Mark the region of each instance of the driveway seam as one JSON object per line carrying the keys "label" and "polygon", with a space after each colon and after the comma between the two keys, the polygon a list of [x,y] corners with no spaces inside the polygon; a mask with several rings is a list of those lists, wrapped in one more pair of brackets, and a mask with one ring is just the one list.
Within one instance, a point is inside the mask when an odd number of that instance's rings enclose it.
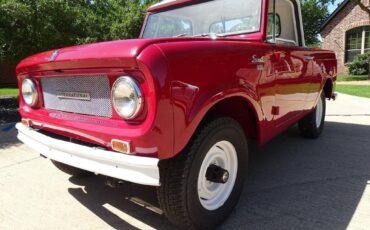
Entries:
{"label": "driveway seam", "polygon": [[40,158],[40,156],[38,156],[33,158],[32,158],[18,162],[8,165],[7,165],[0,167],[0,170],[8,168],[13,166],[20,165],[20,164],[29,162],[36,159]]}

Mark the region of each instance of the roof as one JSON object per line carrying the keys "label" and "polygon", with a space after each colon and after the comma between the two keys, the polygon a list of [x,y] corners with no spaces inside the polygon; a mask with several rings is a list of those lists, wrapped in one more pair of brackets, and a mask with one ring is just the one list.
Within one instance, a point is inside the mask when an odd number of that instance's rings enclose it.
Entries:
{"label": "roof", "polygon": [[176,1],[174,0],[163,0],[149,7],[152,8],[157,7],[162,5],[170,3]]}
{"label": "roof", "polygon": [[321,26],[320,29],[321,32],[330,22],[349,2],[349,0],[344,0],[336,9],[326,20]]}
{"label": "roof", "polygon": [[159,2],[158,3],[153,5],[149,7],[147,11],[149,12],[161,10],[167,9],[173,7],[175,7],[182,4],[187,4],[193,2],[197,2],[201,0],[163,0]]}

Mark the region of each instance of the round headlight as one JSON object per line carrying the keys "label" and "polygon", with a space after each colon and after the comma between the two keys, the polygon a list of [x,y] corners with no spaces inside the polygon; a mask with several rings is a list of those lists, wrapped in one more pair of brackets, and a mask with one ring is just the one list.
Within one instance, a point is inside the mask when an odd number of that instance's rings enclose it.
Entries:
{"label": "round headlight", "polygon": [[26,104],[30,106],[33,106],[37,104],[38,96],[35,83],[32,80],[28,79],[24,79],[22,82],[22,89],[21,87],[22,96]]}
{"label": "round headlight", "polygon": [[113,107],[119,115],[125,119],[132,119],[136,117],[142,109],[143,105],[143,101],[142,94],[139,87],[135,81],[130,77],[124,76],[117,79],[113,85],[112,92]]}

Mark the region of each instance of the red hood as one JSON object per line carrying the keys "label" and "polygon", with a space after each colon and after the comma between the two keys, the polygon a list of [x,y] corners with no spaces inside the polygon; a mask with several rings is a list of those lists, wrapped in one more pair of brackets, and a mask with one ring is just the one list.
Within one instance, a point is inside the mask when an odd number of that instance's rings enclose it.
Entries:
{"label": "red hood", "polygon": [[[16,70],[17,74],[38,71],[63,69],[90,68],[119,67],[135,67],[136,63],[135,58],[144,48],[154,42],[153,39],[135,39],[131,40],[125,40],[106,42],[97,43],[70,47],[48,51],[30,56],[19,63]],[[59,51],[56,57],[52,62],[50,59],[55,51]]]}
{"label": "red hood", "polygon": [[[133,68],[137,67],[136,58],[140,53],[144,49],[148,46],[155,43],[187,41],[196,41],[213,40],[209,38],[198,38],[185,37],[181,38],[167,38],[145,39],[138,39],[122,40],[89,44],[64,48],[48,51],[31,56],[21,61],[16,68],[17,75],[20,74],[39,71],[76,69],[99,68],[123,68],[128,67]],[[240,39],[240,37],[233,38],[222,38],[216,40]],[[57,52],[55,59],[51,61],[51,57]],[[252,36],[250,39],[255,40]]]}
{"label": "red hood", "polygon": [[[48,51],[31,56],[21,61],[18,65],[16,69],[17,74],[39,71],[63,69],[90,68],[126,67],[136,67],[136,57],[144,48],[161,39],[134,39],[130,40],[122,40],[83,45],[70,47]],[[50,60],[56,50],[58,53],[56,56],[55,60]]]}

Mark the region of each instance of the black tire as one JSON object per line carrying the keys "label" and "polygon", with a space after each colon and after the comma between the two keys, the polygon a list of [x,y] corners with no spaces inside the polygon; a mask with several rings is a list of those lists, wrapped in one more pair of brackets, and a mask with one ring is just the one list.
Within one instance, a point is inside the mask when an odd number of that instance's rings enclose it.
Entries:
{"label": "black tire", "polygon": [[303,118],[298,122],[298,126],[301,134],[304,138],[307,138],[314,139],[319,137],[323,130],[325,121],[326,105],[326,101],[324,93],[322,93],[321,96],[320,101],[319,99],[318,103],[321,103],[322,109],[322,110],[320,122],[319,125],[316,118],[318,111],[318,109],[319,105],[316,105],[315,109],[309,114]]}
{"label": "black tire", "polygon": [[[248,149],[246,137],[240,125],[234,120],[230,118],[219,118],[202,126],[196,133],[184,151],[172,159],[160,161],[159,165],[161,186],[157,190],[158,199],[162,209],[170,221],[181,228],[186,229],[213,229],[219,226],[230,214],[236,205],[242,191],[246,172],[248,164]],[[234,171],[236,178],[233,186],[230,194],[224,203],[218,208],[214,210],[207,210],[201,203],[198,193],[198,177],[201,166],[210,148],[221,141],[225,141],[232,144],[236,152],[238,169]]]}
{"label": "black tire", "polygon": [[63,163],[52,160],[51,160],[54,165],[60,170],[70,175],[77,177],[86,177],[94,175],[94,173],[81,169],[68,165],[67,165]]}

